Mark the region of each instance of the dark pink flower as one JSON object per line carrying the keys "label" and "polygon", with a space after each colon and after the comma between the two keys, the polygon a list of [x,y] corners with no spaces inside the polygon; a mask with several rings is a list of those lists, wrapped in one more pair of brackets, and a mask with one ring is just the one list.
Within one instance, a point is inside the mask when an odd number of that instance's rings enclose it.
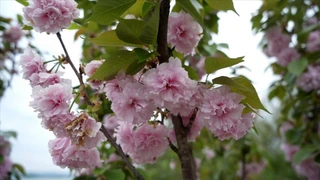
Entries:
{"label": "dark pink flower", "polygon": [[308,67],[308,71],[302,74],[301,75],[297,80],[297,86],[303,90],[303,91],[308,92],[314,90],[319,90],[320,88],[320,66],[315,66],[309,65]]}
{"label": "dark pink flower", "polygon": [[316,162],[314,161],[314,157],[311,157],[307,159],[302,161],[302,162],[297,165],[294,165],[295,171],[296,169],[297,174],[307,177],[308,180],[319,180],[320,176],[320,165]]}
{"label": "dark pink flower", "polygon": [[298,146],[289,144],[287,143],[283,143],[282,145],[281,143],[281,148],[284,152],[286,160],[291,162],[293,161],[293,157],[296,152],[300,149]]}
{"label": "dark pink flower", "polygon": [[311,32],[309,35],[308,40],[306,44],[306,51],[308,52],[312,52],[319,51],[320,49],[320,31],[313,31],[315,32]]}
{"label": "dark pink flower", "polygon": [[266,33],[266,38],[268,41],[268,45],[266,51],[269,56],[276,56],[284,50],[282,49],[288,48],[290,41],[291,43],[291,38],[289,35],[285,34],[283,34],[281,28],[279,27],[273,27],[269,29],[268,30]]}
{"label": "dark pink flower", "polygon": [[71,25],[71,21],[79,16],[79,11],[77,8],[77,3],[73,0],[32,0],[29,6],[23,8],[24,15],[27,25],[33,26],[37,32],[57,33],[62,29],[66,28]]}
{"label": "dark pink flower", "polygon": [[2,163],[1,161],[0,164],[0,179],[7,179],[10,172],[11,172],[13,163],[12,162],[8,156],[4,156],[3,159]]}
{"label": "dark pink flower", "polygon": [[280,52],[276,55],[277,59],[277,64],[278,64],[285,67],[293,61],[299,60],[299,59],[301,56],[299,52],[294,48],[285,48],[280,51],[282,52]]}
{"label": "dark pink flower", "polygon": [[201,38],[202,31],[202,27],[194,20],[190,14],[183,12],[185,11],[181,11],[178,13],[174,12],[170,13],[168,25],[168,43],[175,47],[175,50],[184,54],[185,55],[191,54],[192,56],[195,52],[195,48],[198,44]]}

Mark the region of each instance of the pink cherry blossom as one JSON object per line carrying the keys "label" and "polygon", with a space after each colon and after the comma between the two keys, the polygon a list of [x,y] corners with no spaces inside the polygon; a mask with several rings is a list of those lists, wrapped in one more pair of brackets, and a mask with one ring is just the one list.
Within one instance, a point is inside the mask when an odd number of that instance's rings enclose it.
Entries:
{"label": "pink cherry blossom", "polygon": [[41,72],[37,74],[34,74],[29,78],[31,86],[35,86],[39,85],[45,88],[46,87],[48,87],[50,85],[56,84],[61,82],[62,81],[60,77],[61,76],[56,73],[53,73]]}
{"label": "pink cherry blossom", "polygon": [[277,63],[280,65],[285,67],[293,61],[299,60],[299,59],[301,56],[298,51],[294,48],[285,48],[280,51],[282,52],[280,52],[276,55],[277,59]]}
{"label": "pink cherry blossom", "polygon": [[139,83],[140,82],[137,82],[133,83],[127,83],[123,88],[123,92],[119,93],[119,97],[112,102],[111,108],[118,118],[120,120],[125,121],[136,124],[143,123],[150,119],[153,115],[153,111],[155,108],[151,102],[147,99],[146,100],[147,92],[145,86]]}
{"label": "pink cherry blossom", "polygon": [[41,72],[46,72],[46,70],[44,66],[44,62],[43,59],[32,51],[30,48],[27,48],[24,53],[21,57],[20,59],[20,63],[22,67],[23,78],[31,81],[34,78],[31,76],[37,75]]}
{"label": "pink cherry blossom", "polygon": [[57,33],[62,29],[69,27],[71,23],[71,21],[79,16],[79,11],[77,8],[77,3],[73,0],[32,0],[29,6],[23,8],[24,15],[27,25],[33,26],[37,32]]}
{"label": "pink cherry blossom", "polygon": [[180,11],[179,13],[173,12],[170,14],[168,22],[168,43],[175,47],[175,50],[184,54],[185,55],[191,54],[192,56],[195,52],[195,48],[198,44],[201,38],[202,31],[203,31],[201,26],[194,20],[190,14],[183,12],[185,11]]}
{"label": "pink cherry blossom", "polygon": [[143,124],[142,126],[138,127],[134,130],[134,125],[127,123],[123,123],[121,122],[116,131],[117,143],[120,144],[123,149],[123,151],[129,155],[135,163],[139,164],[150,163],[154,163],[158,157],[164,153],[168,146],[168,142],[166,138],[168,134],[168,129],[163,125],[155,125]]}
{"label": "pink cherry blossom", "polygon": [[117,116],[109,114],[108,114],[104,116],[103,119],[104,127],[109,131],[113,133],[113,131],[116,130],[114,129],[118,127],[119,123],[119,118],[118,120]]}
{"label": "pink cherry blossom", "polygon": [[299,175],[307,177],[308,180],[319,180],[320,174],[320,165],[316,162],[314,161],[314,157],[311,157],[307,159],[302,161],[302,162],[297,165],[294,165],[294,167],[298,175]]}
{"label": "pink cherry blossom", "polygon": [[132,83],[135,82],[133,77],[125,74],[123,71],[120,71],[117,75],[115,79],[108,81],[105,86],[104,91],[105,92],[108,99],[112,101],[114,101],[119,98],[120,95],[121,97],[121,94],[125,85],[128,83]]}
{"label": "pink cherry blossom", "polygon": [[[252,162],[246,163],[245,168],[245,172],[246,176],[247,176],[251,177],[250,176],[258,174],[262,172],[266,165],[265,164],[263,161],[258,161],[260,162]],[[240,166],[237,172],[238,177],[239,176],[242,176],[242,163],[240,163]],[[250,179],[249,177],[248,179]]]}
{"label": "pink cherry blossom", "polygon": [[273,27],[269,29],[268,30],[266,33],[266,38],[268,41],[268,45],[266,51],[268,55],[273,56],[278,56],[279,53],[283,51],[283,49],[288,48],[290,41],[291,43],[291,38],[289,35],[282,33],[282,32],[281,28],[277,27]]}
{"label": "pink cherry blossom", "polygon": [[287,131],[293,128],[293,126],[291,122],[290,121],[286,121],[282,123],[279,130],[280,130],[280,135],[283,137],[285,137],[285,135]]}
{"label": "pink cherry blossom", "polygon": [[301,75],[297,80],[297,86],[303,90],[303,91],[308,92],[314,90],[319,90],[320,88],[320,66],[314,66],[310,65],[309,67],[308,65],[308,71],[302,74]]}
{"label": "pink cherry blossom", "polygon": [[4,156],[3,158],[4,158],[2,162],[0,162],[0,179],[7,179],[10,172],[11,172],[13,163],[12,162],[8,156]]}
{"label": "pink cherry blossom", "polygon": [[202,152],[205,156],[206,160],[210,160],[215,157],[215,153],[211,148],[207,147],[206,147],[202,149]]}
{"label": "pink cherry blossom", "polygon": [[319,51],[320,49],[320,31],[313,31],[315,32],[311,32],[309,35],[308,40],[306,44],[306,51],[308,52],[312,52]]}
{"label": "pink cherry blossom", "polygon": [[54,164],[55,164],[63,168],[67,167],[76,169],[85,168],[90,168],[100,166],[101,163],[99,151],[95,148],[89,149],[83,148],[78,146],[72,145],[71,140],[65,137],[63,138],[59,138],[52,140],[49,141],[49,151],[52,157]]}
{"label": "pink cherry blossom", "polygon": [[[90,61],[85,67],[84,70],[86,75],[90,77],[94,74],[99,67],[103,64],[104,60],[94,60]],[[91,80],[87,83],[89,83],[91,87],[99,90],[103,88],[104,86],[104,82],[100,80]]]}
{"label": "pink cherry blossom", "polygon": [[76,118],[76,116],[72,113],[68,113],[64,114],[60,114],[49,117],[50,118],[44,117],[39,117],[42,118],[42,122],[41,123],[44,128],[49,130],[54,132],[53,133],[57,136],[55,137],[64,137],[68,136],[68,133],[65,127],[66,125]]}
{"label": "pink cherry blossom", "polygon": [[22,30],[21,30],[22,28],[20,26],[16,25],[17,26],[12,26],[4,31],[2,35],[3,40],[9,42],[16,43],[21,39],[24,34]]}
{"label": "pink cherry blossom", "polygon": [[288,143],[284,143],[282,144],[281,145],[281,150],[285,151],[284,152],[284,153],[286,160],[291,162],[293,161],[293,157],[296,152],[300,149],[298,146],[289,144]]}
{"label": "pink cherry blossom", "polygon": [[134,131],[134,141],[135,145],[133,151],[129,153],[130,157],[132,158],[134,162],[138,164],[151,163],[155,163],[156,159],[165,152],[168,147],[168,142],[166,138],[168,133],[168,129],[163,125],[151,125],[145,124],[138,128]]}
{"label": "pink cherry blossom", "polygon": [[[178,115],[176,114],[181,113],[184,115],[188,115],[193,108],[191,104],[193,96],[198,92],[197,82],[192,80],[188,77],[188,73],[182,68],[181,61],[177,58],[173,58],[171,57],[168,63],[164,63],[160,64],[157,68],[151,69],[145,73],[143,78],[143,82],[148,89],[147,90],[149,93],[148,98],[152,100],[156,106],[162,108],[166,108],[171,111],[172,110],[171,114]],[[185,111],[185,108],[181,108],[181,111],[178,109],[183,106],[189,108],[187,113],[181,112]]]}
{"label": "pink cherry blossom", "polygon": [[114,153],[112,153],[112,155],[111,153],[106,161],[108,163],[114,162],[117,161],[121,161],[122,160],[120,156]]}
{"label": "pink cherry blossom", "polygon": [[42,115],[39,116],[48,118],[53,116],[56,115],[64,114],[68,113],[68,110],[70,101],[73,97],[72,92],[72,88],[70,84],[61,83],[57,84],[51,85],[46,88],[43,88],[39,86],[35,86],[33,89],[32,96],[34,100],[30,102],[30,106],[32,107]]}
{"label": "pink cherry blossom", "polygon": [[204,94],[203,103],[201,107],[198,112],[199,118],[203,120],[204,125],[216,136],[221,140],[227,139],[231,137],[237,140],[242,137],[246,134],[247,130],[253,126],[253,114],[248,114],[242,115],[242,112],[245,107],[242,103],[241,105],[240,102],[244,97],[239,94],[231,92],[229,88],[225,86],[220,87],[215,89],[208,89]]}
{"label": "pink cherry blossom", "polygon": [[10,152],[10,142],[8,140],[7,141],[5,137],[0,135],[0,157],[1,155],[4,156],[8,156]]}
{"label": "pink cherry blossom", "polygon": [[105,139],[103,134],[98,130],[101,128],[101,124],[102,123],[98,122],[87,114],[86,113],[82,113],[82,114],[66,125],[66,129],[70,134],[70,140],[71,138],[73,144],[87,148],[93,148],[97,146],[100,141]]}

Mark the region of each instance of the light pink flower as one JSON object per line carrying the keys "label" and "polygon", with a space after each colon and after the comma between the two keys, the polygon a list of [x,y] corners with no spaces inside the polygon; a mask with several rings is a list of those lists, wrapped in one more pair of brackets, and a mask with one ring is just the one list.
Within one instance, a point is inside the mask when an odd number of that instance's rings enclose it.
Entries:
{"label": "light pink flower", "polygon": [[198,44],[201,38],[202,31],[203,31],[201,26],[194,20],[190,14],[183,12],[185,11],[181,11],[178,13],[174,12],[170,13],[168,25],[168,43],[175,47],[175,50],[184,54],[185,55],[191,54],[192,56],[195,52],[195,48]]}
{"label": "light pink flower", "polygon": [[34,74],[29,78],[31,86],[35,86],[39,85],[45,88],[45,87],[49,87],[47,86],[55,84],[62,82],[61,78],[59,77],[61,76],[56,73],[53,73],[41,72],[37,74]]}
{"label": "light pink flower", "polygon": [[65,137],[63,138],[59,138],[52,140],[49,141],[49,151],[52,157],[54,164],[59,166],[63,168],[67,167],[76,169],[85,168],[91,168],[96,167],[101,165],[100,155],[98,150],[96,148],[88,149],[73,145],[72,146],[71,140]]}
{"label": "light pink flower", "polygon": [[216,136],[221,140],[227,139],[231,137],[237,140],[245,135],[248,129],[252,127],[253,123],[253,115],[249,114],[242,115],[242,112],[245,107],[243,104],[239,104],[244,97],[239,94],[231,92],[229,88],[225,86],[220,87],[215,89],[209,89],[204,93],[203,104],[199,110],[198,113],[199,118],[203,120],[204,125]]}
{"label": "light pink flower", "polygon": [[72,88],[70,84],[62,84],[61,83],[57,84],[51,85],[46,88],[43,88],[39,86],[35,86],[33,89],[32,96],[34,100],[30,102],[30,106],[32,107],[42,115],[39,116],[47,118],[51,117],[55,115],[67,114],[68,112],[69,105],[70,101],[73,97],[72,92]]}
{"label": "light pink flower", "polygon": [[284,143],[282,144],[281,145],[281,150],[285,151],[284,152],[284,153],[286,160],[291,162],[293,161],[293,157],[296,152],[300,149],[298,146],[289,144],[288,143]]}
{"label": "light pink flower", "polygon": [[[245,168],[245,173],[247,177],[249,176],[256,175],[262,172],[265,167],[265,163],[262,161],[258,162],[254,162],[246,163]],[[242,163],[240,163],[240,166],[237,172],[238,177],[239,176],[242,176]],[[249,179],[251,178],[247,178]]]}
{"label": "light pink flower", "polygon": [[8,156],[10,152],[10,142],[3,137],[5,136],[0,136],[0,157],[1,155],[4,156]]}
{"label": "light pink flower", "polygon": [[166,138],[168,134],[168,130],[165,126],[161,125],[155,125],[143,124],[142,126],[138,127],[133,131],[134,125],[125,123],[121,123],[117,130],[116,135],[117,139],[117,143],[121,145],[125,153],[129,154],[133,161],[138,164],[150,163],[154,163],[158,157],[164,153],[168,146],[168,142]]}
{"label": "light pink flower", "polygon": [[18,26],[12,26],[4,31],[2,36],[3,40],[9,42],[16,43],[21,39],[24,34],[21,27],[17,25]]}
{"label": "light pink flower", "polygon": [[280,51],[282,52],[280,52],[276,55],[277,59],[277,64],[278,64],[285,67],[293,61],[299,60],[299,59],[301,56],[298,51],[294,48],[285,48]]}
{"label": "light pink flower", "polygon": [[303,90],[303,91],[308,92],[314,90],[319,90],[320,88],[320,66],[315,66],[309,65],[308,67],[308,71],[302,74],[297,80],[297,86]]}
{"label": "light pink flower", "polygon": [[114,115],[108,114],[104,116],[103,119],[103,124],[105,128],[109,131],[113,132],[115,129],[116,128],[117,128],[119,124],[119,119]]}
{"label": "light pink flower", "polygon": [[84,147],[89,149],[92,148],[96,147],[101,141],[105,139],[103,134],[99,131],[101,127],[101,123],[99,122],[98,122],[87,114],[86,113],[82,113],[82,114],[66,125],[66,130],[69,132],[70,136],[69,136],[72,141],[72,145],[73,144]]}
{"label": "light pink flower", "polygon": [[286,121],[282,123],[279,130],[280,130],[280,135],[283,137],[285,137],[285,135],[287,131],[293,128],[293,126],[291,122],[290,121]]}
{"label": "light pink flower", "polygon": [[291,43],[291,38],[289,35],[285,34],[283,34],[281,28],[277,27],[273,27],[269,29],[268,30],[266,33],[266,38],[268,41],[268,45],[266,51],[269,56],[276,56],[284,50],[282,49],[288,48],[290,41]]}
{"label": "light pink flower", "polygon": [[[91,77],[102,64],[103,64],[104,60],[94,60],[90,61],[85,67],[84,70],[87,76]],[[99,89],[99,90],[103,88],[104,86],[104,82],[100,80],[91,80],[87,83],[89,83],[91,87],[95,89]]]}
{"label": "light pink flower", "polygon": [[[192,107],[192,99],[198,91],[197,82],[192,80],[188,77],[188,73],[182,68],[181,61],[177,58],[171,58],[169,59],[169,63],[164,63],[160,64],[157,68],[151,69],[144,74],[143,81],[144,85],[148,87],[147,91],[149,91],[148,97],[153,101],[156,106],[162,108],[166,108],[171,111],[172,114],[176,115],[181,112],[183,115],[188,115],[189,113],[194,107]],[[189,111],[184,113],[185,108],[181,108],[180,112],[178,108],[182,107],[188,107]]]}
{"label": "light pink flower", "polygon": [[79,11],[77,8],[77,3],[73,0],[32,0],[29,6],[23,8],[24,15],[27,25],[33,26],[37,32],[57,33],[62,29],[69,27],[71,23],[71,21],[79,16]]}
{"label": "light pink flower", "polygon": [[145,86],[139,83],[140,82],[136,82],[134,83],[128,83],[123,87],[123,91],[122,92],[118,94],[118,98],[115,99],[112,103],[111,108],[118,118],[120,120],[136,124],[143,123],[149,120],[153,115],[153,111],[155,108],[153,104],[147,99],[146,100],[147,92]]}
{"label": "light pink flower", "polygon": [[37,75],[41,72],[46,72],[46,70],[44,66],[44,62],[39,55],[35,54],[30,48],[27,48],[24,53],[21,57],[20,60],[20,64],[22,67],[23,78],[31,81],[34,77],[31,76]]}
{"label": "light pink flower", "polygon": [[297,174],[304,176],[308,178],[308,180],[319,180],[320,176],[320,165],[314,161],[314,157],[311,157],[303,161],[297,165],[294,165],[295,171],[296,169]]}
{"label": "light pink flower", "polygon": [[205,156],[206,160],[210,160],[215,157],[215,152],[211,149],[207,147],[206,147],[202,149],[202,152]]}
{"label": "light pink flower", "polygon": [[69,133],[67,131],[65,127],[66,125],[76,118],[76,117],[74,114],[70,113],[67,113],[63,114],[59,114],[49,117],[44,117],[38,116],[43,119],[41,123],[44,128],[54,132],[52,133],[54,133],[56,137],[64,137],[68,136]]}
{"label": "light pink flower", "polygon": [[12,165],[13,165],[9,157],[7,156],[2,157],[4,158],[2,162],[0,164],[0,179],[7,179],[9,174],[10,173],[12,169]]}
{"label": "light pink flower", "polygon": [[308,40],[306,44],[306,51],[308,52],[312,52],[319,51],[320,49],[320,31],[313,31],[315,32],[311,32],[309,35]]}
{"label": "light pink flower", "polygon": [[104,92],[105,92],[108,99],[112,101],[114,101],[119,98],[119,95],[120,97],[123,90],[123,89],[127,83],[131,83],[135,82],[133,77],[125,74],[123,71],[121,71],[117,74],[116,78],[107,82],[104,88]]}
{"label": "light pink flower", "polygon": [[114,153],[112,153],[112,155],[111,153],[106,161],[108,163],[122,160],[120,156]]}

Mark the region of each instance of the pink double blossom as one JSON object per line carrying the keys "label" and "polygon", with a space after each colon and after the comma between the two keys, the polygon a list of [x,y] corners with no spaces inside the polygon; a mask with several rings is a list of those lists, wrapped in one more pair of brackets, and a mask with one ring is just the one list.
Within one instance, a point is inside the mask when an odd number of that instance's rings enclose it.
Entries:
{"label": "pink double blossom", "polygon": [[56,33],[65,28],[70,27],[71,21],[79,16],[79,11],[77,8],[77,3],[73,0],[31,0],[30,5],[23,8],[24,15],[27,25],[32,26],[38,32]]}
{"label": "pink double blossom", "polygon": [[125,123],[120,123],[120,125],[116,131],[115,135],[117,139],[117,143],[121,145],[125,153],[129,154],[133,161],[138,164],[154,163],[158,157],[164,153],[168,147],[168,142],[166,138],[168,134],[168,130],[165,126],[160,124],[156,125],[143,124],[142,126],[134,128],[133,124]]}
{"label": "pink double blossom", "polygon": [[120,71],[115,78],[115,79],[108,81],[105,86],[103,90],[106,94],[107,98],[112,101],[114,101],[120,97],[124,87],[125,87],[126,84],[135,82],[134,78],[132,76],[128,75],[127,75],[122,71]]}
{"label": "pink double blossom", "polygon": [[180,11],[179,13],[174,12],[170,13],[168,23],[168,43],[175,47],[175,50],[184,54],[185,55],[189,55],[189,54],[193,55],[195,52],[195,48],[200,40],[202,35],[202,28],[192,17],[189,13],[185,13],[184,11]]}
{"label": "pink double blossom", "polygon": [[296,165],[294,165],[294,167],[298,175],[304,176],[307,177],[308,180],[319,180],[320,174],[320,165],[316,162],[314,161],[314,157],[311,157],[307,159],[302,161],[302,162]]}
{"label": "pink double blossom", "polygon": [[4,156],[2,162],[0,162],[0,179],[7,179],[9,175],[10,171],[11,172],[13,164],[9,157],[8,156]]}
{"label": "pink double blossom", "polygon": [[[93,76],[93,75],[99,67],[103,64],[104,60],[93,60],[91,61],[85,66],[84,71],[86,75],[90,77]],[[88,82],[92,88],[100,90],[103,89],[104,85],[104,82],[100,80],[97,80],[93,79]]]}
{"label": "pink double blossom", "polygon": [[280,147],[281,149],[284,153],[286,160],[291,162],[293,161],[293,157],[296,152],[299,151],[300,148],[298,146],[289,144],[288,143],[284,143],[280,145],[282,146]]}
{"label": "pink double blossom", "polygon": [[127,83],[123,88],[122,92],[118,94],[118,98],[115,99],[112,103],[111,108],[118,118],[120,120],[136,124],[143,123],[149,120],[153,115],[153,111],[155,108],[151,101],[147,99],[146,100],[147,92],[145,86],[138,82],[134,82],[136,83]]}
{"label": "pink double blossom", "polygon": [[108,114],[104,116],[103,119],[103,124],[105,128],[109,131],[113,133],[114,132],[114,128],[115,130],[119,125],[119,119],[114,115]]}
{"label": "pink double blossom", "polygon": [[100,155],[98,150],[95,148],[90,149],[84,148],[74,145],[72,145],[71,140],[65,137],[63,138],[59,138],[52,140],[49,141],[49,151],[52,157],[54,164],[59,166],[63,168],[67,167],[76,169],[85,168],[91,168],[96,167],[101,165]]}
{"label": "pink double blossom", "polygon": [[69,133],[70,135],[69,136],[72,141],[72,144],[90,149],[96,147],[101,141],[105,139],[103,134],[102,133],[102,132],[98,130],[100,129],[102,124],[91,117],[87,114],[83,113],[77,117],[69,123],[66,125],[66,129]]}
{"label": "pink double blossom", "polygon": [[49,130],[53,132],[56,137],[64,137],[68,136],[68,133],[65,127],[66,125],[76,118],[76,116],[72,113],[68,113],[70,112],[63,114],[59,114],[49,117],[44,117],[38,116],[42,119],[41,124],[43,127],[44,128]]}
{"label": "pink double blossom", "polygon": [[291,41],[291,37],[288,35],[283,33],[280,27],[273,27],[267,30],[269,31],[266,32],[266,36],[265,36],[268,41],[268,45],[266,50],[266,54],[270,56],[278,56],[279,53],[283,51],[283,49],[288,48]]}
{"label": "pink double blossom", "polygon": [[30,102],[30,106],[32,107],[42,115],[39,116],[47,118],[51,117],[55,115],[59,115],[68,113],[69,105],[70,101],[73,97],[72,92],[72,88],[70,84],[61,83],[57,84],[51,85],[46,88],[43,88],[39,86],[34,87],[33,89],[32,96],[34,100]]}
{"label": "pink double blossom", "polygon": [[297,80],[297,86],[303,90],[303,91],[308,92],[314,90],[319,90],[320,88],[320,66],[316,66],[310,65],[309,64],[307,72],[303,73]]}
{"label": "pink double blossom", "polygon": [[293,61],[299,60],[299,59],[301,56],[299,52],[294,48],[286,48],[282,49],[276,56],[277,58],[277,64],[278,64],[285,67]]}
{"label": "pink double blossom", "polygon": [[34,76],[38,76],[38,74],[42,72],[46,72],[43,59],[38,55],[33,52],[30,48],[27,48],[24,53],[21,57],[20,60],[20,64],[22,67],[23,78],[27,80],[30,80],[31,84],[37,84],[37,82],[33,82],[35,78],[38,80],[38,77],[33,77]]}
{"label": "pink double blossom", "polygon": [[3,40],[9,42],[13,43],[17,43],[22,37],[24,34],[21,27],[17,25],[16,26],[12,26],[5,30],[2,35]]}
{"label": "pink double blossom", "polygon": [[[189,114],[194,107],[192,107],[192,98],[195,98],[195,95],[198,91],[197,82],[190,79],[187,72],[182,66],[180,59],[171,57],[168,63],[162,63],[156,68],[150,70],[145,73],[143,78],[143,82],[147,88],[148,93],[148,98],[153,101],[156,106],[162,108],[167,108],[173,115],[181,114],[185,116]],[[179,110],[180,107],[188,107],[188,112],[184,112],[186,108],[182,108]]]}
{"label": "pink double blossom", "polygon": [[306,51],[308,52],[312,52],[319,51],[320,49],[320,31],[315,31],[310,33],[306,44]]}
{"label": "pink double blossom", "polygon": [[253,115],[249,114],[242,115],[242,112],[245,106],[239,102],[245,97],[239,94],[231,92],[229,88],[225,86],[220,87],[215,89],[208,89],[204,94],[203,103],[198,113],[199,118],[203,120],[204,126],[208,128],[211,132],[221,140],[228,139],[232,137],[237,140],[242,137],[247,133],[248,129],[253,126]]}

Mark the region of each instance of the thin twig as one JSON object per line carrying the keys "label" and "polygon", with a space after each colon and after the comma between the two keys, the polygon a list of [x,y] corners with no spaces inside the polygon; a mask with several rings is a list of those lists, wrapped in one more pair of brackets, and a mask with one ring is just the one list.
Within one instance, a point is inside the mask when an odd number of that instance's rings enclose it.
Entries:
{"label": "thin twig", "polygon": [[[105,136],[111,144],[116,150],[129,169],[138,180],[144,180],[144,178],[136,169],[129,160],[128,158],[123,151],[121,147],[116,142],[108,132],[103,125],[102,126],[100,129],[100,130]],[[86,90],[85,91],[85,87],[84,83],[82,79],[82,75],[78,72],[70,58],[68,54],[68,52],[62,40],[61,35],[58,31],[57,36],[61,44],[66,55],[66,61],[69,63],[77,77],[80,83],[80,86],[84,87],[84,98],[88,105],[92,106],[95,104],[90,101],[90,100]]]}
{"label": "thin twig", "polygon": [[169,141],[169,146],[174,152],[178,154],[178,149],[172,142],[169,137],[167,137],[168,143]]}

